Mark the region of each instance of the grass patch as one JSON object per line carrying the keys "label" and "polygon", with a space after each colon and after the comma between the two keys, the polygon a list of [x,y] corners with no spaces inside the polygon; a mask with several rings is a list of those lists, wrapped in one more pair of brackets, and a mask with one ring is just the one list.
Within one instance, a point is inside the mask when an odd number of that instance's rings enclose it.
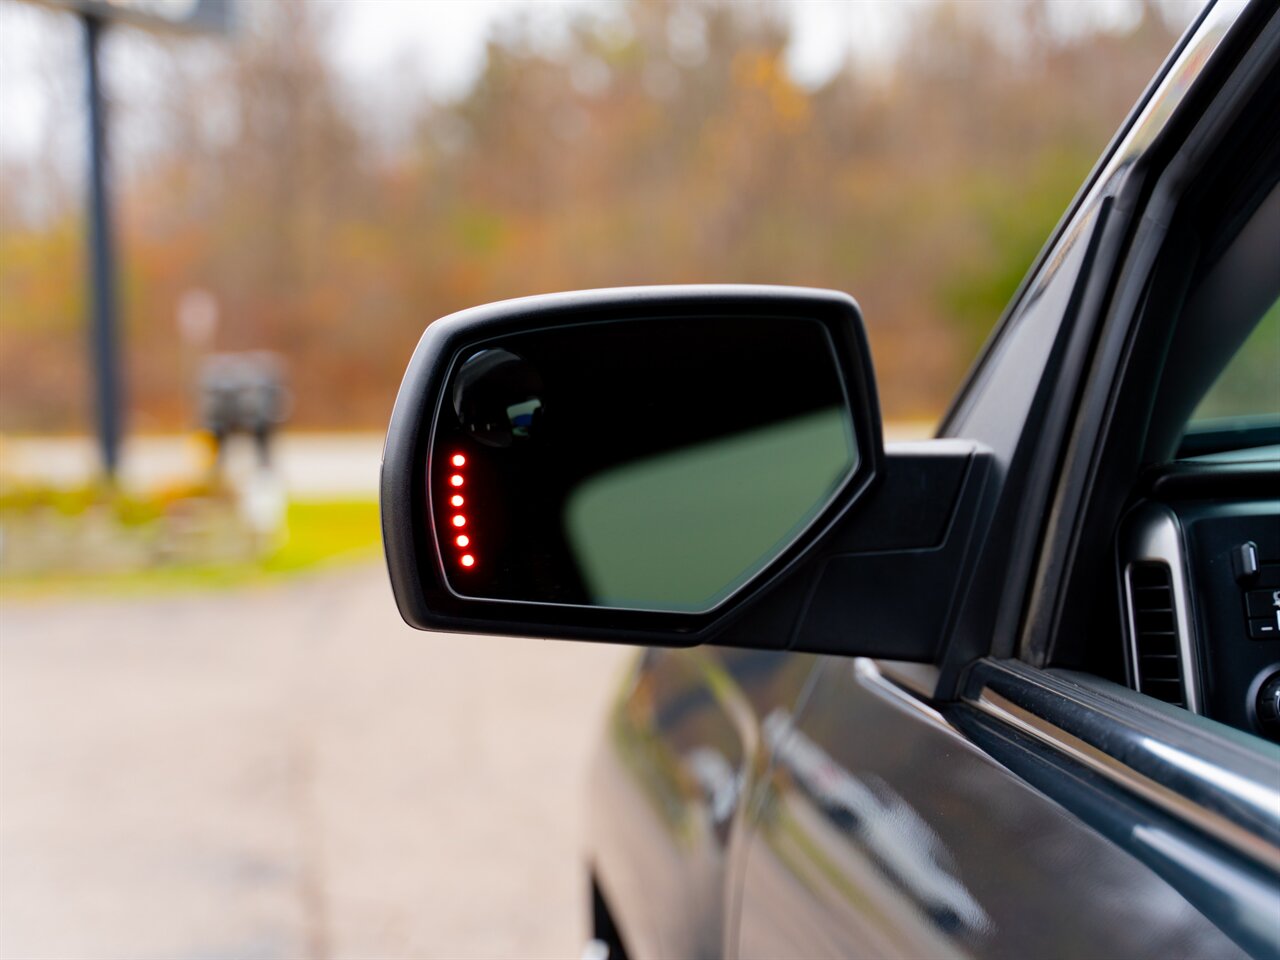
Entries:
{"label": "grass patch", "polygon": [[7,599],[38,596],[88,593],[132,596],[176,590],[233,588],[276,581],[298,574],[342,564],[373,560],[380,556],[381,546],[378,503],[370,500],[342,500],[289,503],[282,542],[256,559],[232,562],[175,564],[117,573],[96,574],[78,573],[11,576],[0,579],[0,597]]}
{"label": "grass patch", "polygon": [[288,539],[261,561],[261,569],[267,573],[292,573],[335,562],[366,559],[379,554],[381,546],[379,507],[377,501],[355,500],[290,503],[287,510]]}

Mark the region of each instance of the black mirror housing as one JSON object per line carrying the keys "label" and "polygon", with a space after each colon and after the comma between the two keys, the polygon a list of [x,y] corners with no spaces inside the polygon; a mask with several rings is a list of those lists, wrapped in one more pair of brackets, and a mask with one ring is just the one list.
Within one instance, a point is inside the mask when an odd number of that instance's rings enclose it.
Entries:
{"label": "black mirror housing", "polygon": [[[753,286],[628,287],[551,295],[501,302],[464,311],[431,323],[418,344],[398,395],[387,436],[381,476],[381,508],[385,550],[396,602],[407,624],[423,629],[683,646],[706,642],[813,550],[877,480],[883,459],[880,417],[868,346],[858,306],[848,295],[826,290]],[[646,434],[634,431],[635,417],[619,412],[631,431],[612,439],[615,458],[695,418],[688,397],[718,407],[714,418],[732,417],[775,378],[790,387],[755,401],[759,408],[790,405],[814,377],[776,377],[792,329],[828,345],[834,378],[856,453],[833,493],[804,518],[801,529],[723,597],[712,597],[704,608],[656,609],[625,605],[544,602],[539,596],[519,596],[525,585],[506,583],[506,595],[472,596],[456,582],[466,571],[446,569],[445,535],[449,517],[432,506],[450,491],[433,489],[432,466],[457,446],[438,447],[449,428],[482,458],[486,447],[511,449],[536,426],[543,412],[535,393],[541,376],[506,347],[530,343],[530,337],[554,337],[556,348],[545,362],[556,368],[556,358],[597,338],[590,366],[598,365],[601,345],[629,336],[625,354],[644,354],[645,375],[655,388],[620,394],[624,401],[668,419]],[[709,332],[690,349],[643,349],[687,330]],[[628,361],[621,348],[609,380],[586,383],[599,393],[641,360]],[[696,368],[698,384],[671,400],[671,412],[663,412],[661,398],[674,380],[687,383]],[[762,329],[772,340],[755,342],[755,352],[747,356],[747,338]],[[515,412],[510,423],[496,424],[504,407]],[[594,434],[582,439],[593,450],[603,442]],[[459,538],[467,541],[478,517],[468,516],[472,524]],[[555,404],[549,401],[546,419],[554,424]]]}
{"label": "black mirror housing", "polygon": [[[824,290],[755,286],[692,286],[612,289],[532,297],[465,310],[429,325],[415,351],[397,399],[384,450],[380,496],[384,544],[395,599],[406,623],[425,630],[681,647],[710,642],[724,646],[934,662],[948,641],[980,554],[995,501],[992,454],[972,441],[934,440],[884,446],[868,344],[857,304],[845,294]],[[736,437],[794,438],[804,435],[816,406],[836,398],[850,449],[829,487],[753,543],[759,560],[682,597],[672,592],[719,563],[715,556],[655,555],[642,541],[700,543],[683,535],[692,507],[720,514],[722,540],[733,541],[765,500],[742,501],[740,486],[814,472],[777,470],[767,457],[784,447],[757,445],[768,456],[742,461]],[[602,525],[606,535],[571,543],[575,505],[644,501],[635,492],[662,489],[676,522],[650,512],[628,527]],[[713,476],[708,497],[670,499],[684,485],[644,486],[655,477]],[[505,499],[534,502],[523,525],[487,517]],[[719,474],[690,452],[709,449],[719,457]],[[776,415],[762,432],[739,428]],[[679,350],[673,339],[696,332]],[[543,445],[559,460],[533,454]]]}

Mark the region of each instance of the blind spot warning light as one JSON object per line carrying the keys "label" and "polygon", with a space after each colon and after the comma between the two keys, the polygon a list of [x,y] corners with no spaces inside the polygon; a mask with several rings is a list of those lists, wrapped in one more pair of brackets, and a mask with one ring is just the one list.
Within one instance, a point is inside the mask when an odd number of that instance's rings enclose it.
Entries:
{"label": "blind spot warning light", "polygon": [[463,569],[470,570],[476,567],[477,563],[474,553],[468,551],[472,544],[471,535],[461,532],[468,524],[468,516],[461,512],[470,496],[462,496],[461,489],[467,483],[464,468],[468,463],[468,457],[460,452],[448,456],[447,461],[449,465],[445,473],[450,491],[447,497],[449,508],[445,515],[454,532],[451,536],[454,549],[453,559]]}

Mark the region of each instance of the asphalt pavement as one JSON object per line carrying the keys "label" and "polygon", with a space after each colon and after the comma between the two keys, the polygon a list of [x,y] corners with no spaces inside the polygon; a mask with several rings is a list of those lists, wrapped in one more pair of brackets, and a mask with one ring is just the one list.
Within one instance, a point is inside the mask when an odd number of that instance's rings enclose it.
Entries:
{"label": "asphalt pavement", "polygon": [[601,731],[603,711],[630,652],[618,647],[421,634],[401,625],[381,567],[370,565],[247,590],[136,599],[0,601],[0,957],[150,958],[563,957],[579,956],[587,929],[581,830],[586,762]]}

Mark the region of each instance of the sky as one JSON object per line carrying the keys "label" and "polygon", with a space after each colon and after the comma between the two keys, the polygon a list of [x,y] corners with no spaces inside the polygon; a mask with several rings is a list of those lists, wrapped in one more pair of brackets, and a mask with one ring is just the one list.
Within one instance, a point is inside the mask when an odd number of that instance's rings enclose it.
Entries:
{"label": "sky", "polygon": [[[314,0],[332,7],[331,53],[353,100],[378,104],[385,136],[423,95],[444,99],[462,94],[483,68],[486,40],[504,20],[517,16],[529,17],[540,43],[554,50],[570,15],[617,21],[615,3],[606,0]],[[81,35],[74,15],[19,0],[0,0],[0,161],[82,163],[75,155],[83,149]],[[786,56],[791,75],[800,83],[815,87],[830,77],[851,53],[864,65],[889,64],[902,45],[909,42],[911,15],[930,0],[736,0],[740,2],[765,3],[790,22],[793,40]],[[144,106],[149,92],[164,78],[163,41],[135,28],[121,27],[106,48],[103,68],[113,96]],[[1140,17],[1137,0],[1050,0],[1050,13],[1058,28],[1066,32],[1084,29],[1124,30]],[[113,132],[125,154],[146,152],[148,134],[144,124]],[[1165,0],[1177,18],[1189,23],[1199,0]],[[208,55],[220,39],[184,42],[192,56]],[[239,0],[244,16],[253,16],[254,6],[271,0]],[[1002,0],[985,0],[995,11]]]}

